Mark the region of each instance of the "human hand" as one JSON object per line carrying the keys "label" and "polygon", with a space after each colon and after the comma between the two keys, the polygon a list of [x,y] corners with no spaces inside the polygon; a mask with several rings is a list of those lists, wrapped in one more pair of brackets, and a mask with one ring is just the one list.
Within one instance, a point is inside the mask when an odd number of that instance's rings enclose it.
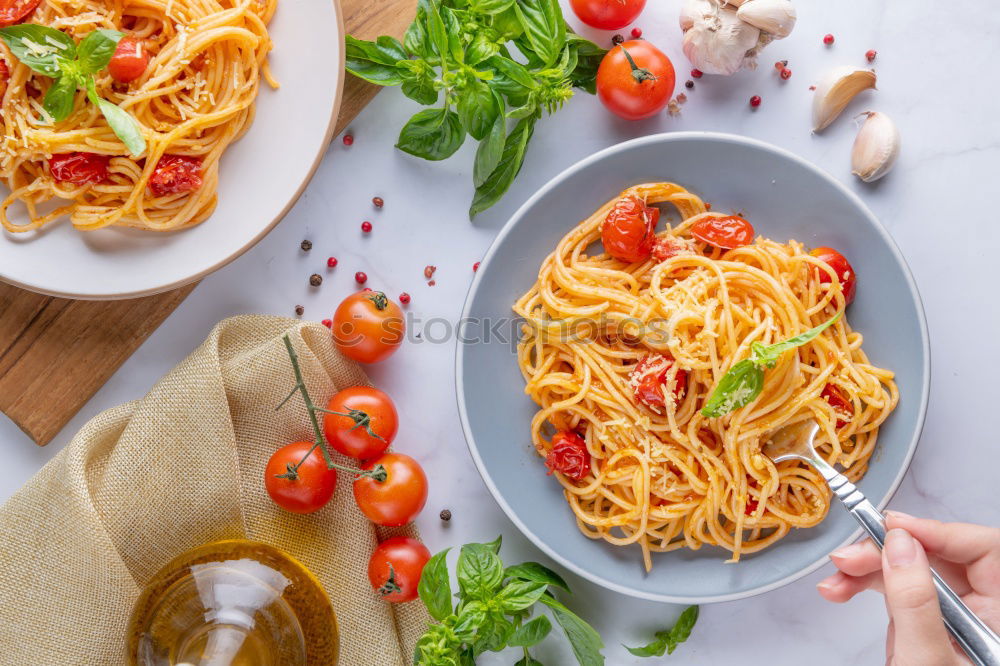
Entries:
{"label": "human hand", "polygon": [[1000,529],[962,523],[947,523],[917,518],[898,512],[890,511],[885,513],[887,532],[884,549],[880,550],[868,539],[831,553],[830,558],[839,571],[816,585],[820,594],[829,601],[844,603],[865,589],[874,589],[885,595],[889,621],[886,644],[886,663],[913,666],[944,666],[970,663],[962,651],[951,641],[943,622],[930,573],[931,565],[972,611],[994,630],[1000,630]]}

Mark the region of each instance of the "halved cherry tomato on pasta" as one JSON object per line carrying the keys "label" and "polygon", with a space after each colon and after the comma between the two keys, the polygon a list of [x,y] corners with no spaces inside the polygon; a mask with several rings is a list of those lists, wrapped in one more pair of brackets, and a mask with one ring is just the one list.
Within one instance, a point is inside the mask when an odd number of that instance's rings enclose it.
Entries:
{"label": "halved cherry tomato on pasta", "polygon": [[[667,356],[659,354],[651,354],[642,358],[633,369],[630,374],[630,382],[634,389],[635,400],[650,407],[657,408],[665,406],[665,395],[664,390],[668,372],[674,363],[673,359]],[[687,371],[683,369],[677,369],[675,376],[675,381],[672,392],[673,399],[675,404],[683,399],[687,384]]]}
{"label": "halved cherry tomato on pasta", "polygon": [[691,228],[691,234],[698,240],[713,246],[725,249],[733,249],[751,244],[754,238],[754,229],[748,221],[739,216],[733,215],[722,217],[708,217],[698,221]]}
{"label": "halved cherry tomato on pasta", "polygon": [[838,430],[848,424],[848,420],[853,414],[854,408],[852,403],[846,393],[839,386],[828,383],[821,393],[821,397],[830,404],[838,415],[844,415],[845,418],[838,418],[836,422],[835,426]]}
{"label": "halved cherry tomato on pasta", "polygon": [[108,177],[108,167],[111,156],[85,152],[71,152],[73,153],[55,154],[48,159],[50,172],[54,181],[80,185],[104,182]]}
{"label": "halved cherry tomato on pasta", "polygon": [[326,438],[335,450],[350,457],[365,460],[381,455],[391,444],[398,431],[398,414],[393,402],[386,393],[371,387],[357,386],[343,389],[333,396],[327,406],[323,425]]}
{"label": "halved cherry tomato on pasta", "polygon": [[126,36],[120,39],[108,65],[108,71],[116,81],[127,83],[139,78],[145,70],[149,61],[149,55],[141,41],[135,38]]}
{"label": "halved cherry tomato on pasta", "polygon": [[[838,277],[845,299],[846,304],[852,303],[856,294],[856,274],[847,259],[837,251],[828,247],[819,247],[812,250],[810,254],[827,263]],[[819,278],[821,283],[830,283],[832,280],[829,274],[824,271],[819,271]]]}
{"label": "halved cherry tomato on pasta", "polygon": [[646,4],[646,0],[570,0],[570,5],[574,12],[581,21],[589,26],[603,30],[618,30],[630,24],[640,15]]}
{"label": "halved cherry tomato on pasta", "polygon": [[586,477],[590,471],[590,455],[584,439],[576,432],[565,430],[560,430],[551,439],[551,447],[545,459],[545,463],[550,475],[558,471],[572,480],[579,481]]}
{"label": "halved cherry tomato on pasta", "polygon": [[363,470],[372,470],[380,465],[385,470],[386,478],[380,481],[366,476],[360,476],[354,481],[353,490],[356,502],[362,512],[374,523],[381,526],[396,527],[409,523],[419,514],[426,502],[428,491],[427,478],[421,466],[412,458],[406,455],[397,453],[387,453],[361,466]]}
{"label": "halved cherry tomato on pasta", "polygon": [[34,11],[40,3],[41,0],[0,0],[0,27],[5,27],[19,23]]}
{"label": "halved cherry tomato on pasta", "polygon": [[635,120],[649,117],[658,113],[667,105],[674,90],[675,80],[674,68],[669,58],[649,42],[644,40],[630,40],[612,48],[603,58],[596,74],[596,86],[599,99],[611,111],[624,119]]}
{"label": "halved cherry tomato on pasta", "polygon": [[418,597],[418,587],[422,572],[431,555],[428,549],[419,540],[408,537],[393,537],[379,544],[371,556],[368,566],[368,576],[373,589],[386,601],[394,603],[412,601]]}
{"label": "halved cherry tomato on pasta", "polygon": [[656,239],[654,231],[660,212],[658,208],[646,206],[644,201],[635,195],[629,195],[619,199],[607,216],[601,228],[602,242],[606,252],[616,259],[631,263],[642,261],[650,256]]}
{"label": "halved cherry tomato on pasta", "polygon": [[272,500],[285,510],[296,513],[312,513],[326,505],[333,495],[337,481],[336,470],[328,468],[320,451],[316,449],[309,453],[314,443],[306,441],[299,441],[285,446],[277,450],[268,461],[265,472],[265,487]]}
{"label": "halved cherry tomato on pasta", "polygon": [[332,330],[334,342],[342,353],[350,358],[363,363],[371,363],[382,361],[396,351],[404,338],[405,326],[403,315],[399,306],[380,291],[362,291],[351,294],[338,306],[334,314]]}
{"label": "halved cherry tomato on pasta", "polygon": [[184,193],[198,189],[202,184],[202,158],[198,157],[167,154],[161,157],[148,182],[149,188],[155,196],[164,196],[173,194]]}
{"label": "halved cherry tomato on pasta", "polygon": [[10,74],[8,65],[4,59],[0,59],[0,99],[1,101],[6,92],[8,82]]}
{"label": "halved cherry tomato on pasta", "polygon": [[675,256],[685,254],[690,252],[689,248],[679,239],[670,235],[662,237],[658,237],[654,242],[652,250],[652,257],[658,261],[664,261]]}

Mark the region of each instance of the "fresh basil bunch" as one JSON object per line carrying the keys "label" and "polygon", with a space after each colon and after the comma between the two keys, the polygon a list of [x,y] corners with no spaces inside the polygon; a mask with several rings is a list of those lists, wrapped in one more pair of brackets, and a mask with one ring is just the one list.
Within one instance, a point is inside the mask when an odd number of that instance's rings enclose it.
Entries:
{"label": "fresh basil bunch", "polygon": [[538,602],[548,607],[554,620],[562,627],[580,666],[602,666],[605,662],[601,650],[604,644],[594,629],[555,598],[552,587],[569,592],[568,584],[557,574],[539,563],[528,562],[505,568],[499,554],[501,540],[499,536],[492,544],[470,543],[461,548],[456,571],[459,587],[457,604],[452,608],[452,594],[446,558],[449,550],[438,553],[425,565],[418,588],[421,599],[437,623],[431,625],[417,643],[414,662],[421,666],[472,666],[479,655],[487,651],[499,651],[509,646],[522,647],[524,656],[515,666],[543,666],[529,654],[529,648],[539,643],[550,633],[552,625],[547,615],[531,615]]}
{"label": "fresh basil bunch", "polygon": [[[596,72],[605,50],[573,33],[564,20],[558,0],[419,0],[416,17],[406,32],[403,42],[384,35],[371,42],[346,37],[346,69],[358,77],[381,86],[400,86],[405,95],[424,105],[440,107],[417,112],[402,129],[396,146],[403,151],[428,160],[443,160],[458,151],[467,134],[479,142],[473,170],[475,193],[469,212],[471,217],[495,204],[506,193],[521,167],[528,142],[543,111],[551,115],[573,95],[573,86],[594,93]],[[512,54],[512,47],[522,56],[517,60]],[[508,129],[508,121],[517,121]]]}
{"label": "fresh basil bunch", "polygon": [[22,24],[0,28],[0,36],[15,56],[32,71],[54,79],[43,100],[43,110],[53,121],[58,122],[68,117],[73,111],[77,89],[86,89],[87,98],[100,109],[112,130],[135,157],[141,154],[147,146],[137,121],[128,113],[116,105],[99,97],[96,90],[94,75],[107,66],[123,33],[110,30],[96,30],[90,33],[78,44],[68,35],[57,29],[35,24]]}
{"label": "fresh basil bunch", "polygon": [[781,342],[766,346],[758,342],[752,343],[750,357],[735,363],[720,380],[700,412],[707,417],[720,417],[752,402],[762,392],[764,380],[764,368],[774,368],[782,353],[805,344],[816,337],[840,318],[839,313],[831,319],[803,333]]}

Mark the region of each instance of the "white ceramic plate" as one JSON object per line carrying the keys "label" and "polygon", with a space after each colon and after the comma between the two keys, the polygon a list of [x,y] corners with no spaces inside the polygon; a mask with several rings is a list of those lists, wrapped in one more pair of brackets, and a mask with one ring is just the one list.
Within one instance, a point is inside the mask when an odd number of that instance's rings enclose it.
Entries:
{"label": "white ceramic plate", "polygon": [[242,139],[229,147],[221,160],[218,207],[207,221],[191,229],[168,233],[111,228],[81,234],[66,220],[55,222],[42,231],[19,234],[4,233],[0,239],[0,279],[33,291],[74,298],[113,299],[153,294],[184,285],[224,266],[257,243],[292,207],[311,177],[330,141],[339,108],[344,75],[344,30],[338,0],[281,0],[269,28],[274,44],[270,59],[271,69],[282,86],[277,91],[261,84],[254,123]]}

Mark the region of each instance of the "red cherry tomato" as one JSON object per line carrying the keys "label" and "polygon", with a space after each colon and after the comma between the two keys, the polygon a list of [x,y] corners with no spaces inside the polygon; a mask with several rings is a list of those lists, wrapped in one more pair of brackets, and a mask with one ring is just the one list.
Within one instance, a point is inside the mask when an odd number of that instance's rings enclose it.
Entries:
{"label": "red cherry tomato", "polygon": [[340,351],[346,356],[362,363],[372,363],[384,360],[394,353],[404,339],[405,325],[402,311],[396,303],[386,297],[383,292],[367,290],[350,294],[337,308],[334,315],[332,328],[334,341]]}
{"label": "red cherry tomato", "polygon": [[379,544],[371,556],[368,566],[368,576],[373,589],[386,601],[394,603],[411,601],[417,598],[419,581],[424,567],[431,557],[429,550],[417,539],[406,537],[393,537]]}
{"label": "red cherry tomato", "polygon": [[[326,505],[331,498],[336,487],[337,475],[335,469],[328,469],[322,454],[318,449],[308,453],[313,444],[312,442],[298,441],[280,448],[269,459],[265,472],[265,487],[272,500],[281,507],[293,513],[312,513]],[[308,455],[293,473],[289,470],[303,460]]]}
{"label": "red cherry tomato", "polygon": [[202,158],[198,157],[166,154],[161,157],[148,182],[149,188],[156,197],[187,192],[198,189],[202,184]]}
{"label": "red cherry tomato", "polygon": [[618,200],[607,216],[601,228],[602,242],[606,252],[616,259],[630,263],[642,261],[649,257],[653,249],[656,238],[654,232],[660,213],[658,208],[647,206],[641,199],[634,195],[629,195]]}
{"label": "red cherry tomato", "polygon": [[583,480],[590,472],[590,455],[584,439],[576,432],[565,430],[560,430],[551,438],[551,447],[546,457],[545,462],[549,475],[557,471],[576,481]]}
{"label": "red cherry tomato", "polygon": [[112,77],[119,82],[128,83],[140,77],[148,66],[149,56],[141,41],[135,38],[126,36],[120,39],[108,65],[108,70]]}
{"label": "red cherry tomato", "polygon": [[397,453],[387,453],[361,466],[363,470],[373,470],[379,465],[385,470],[386,478],[382,482],[368,476],[359,476],[354,482],[353,489],[356,502],[363,513],[373,522],[379,525],[391,527],[398,527],[410,522],[419,514],[426,502],[428,489],[426,475],[418,463],[411,457]]}
{"label": "red cherry tomato", "polygon": [[683,242],[672,236],[664,236],[656,239],[653,244],[652,253],[653,258],[660,262],[676,256],[691,252]]}
{"label": "red cherry tomato", "polygon": [[42,0],[0,0],[0,27],[5,27],[19,23],[35,10]]}
{"label": "red cherry tomato", "polygon": [[324,416],[324,431],[326,438],[337,451],[350,457],[365,460],[381,455],[391,444],[398,430],[398,415],[394,404],[387,394],[377,389],[363,386],[345,388],[333,396],[327,406],[328,411]]}
{"label": "red cherry tomato", "polygon": [[9,68],[5,60],[0,59],[0,102],[5,94],[9,78]]}
{"label": "red cherry tomato", "polygon": [[629,40],[611,49],[604,57],[598,69],[596,80],[597,93],[603,104],[612,112],[628,120],[635,120],[652,116],[661,111],[667,104],[674,90],[675,75],[671,60],[646,40]]}
{"label": "red cherry tomato", "polygon": [[751,244],[754,237],[754,229],[748,221],[736,215],[722,217],[709,217],[698,221],[691,228],[691,234],[698,240],[713,246],[725,249],[733,249]]}
{"label": "red cherry tomato", "polygon": [[571,0],[570,4],[575,14],[587,25],[602,30],[618,30],[633,22],[645,8],[646,0]]}
{"label": "red cherry tomato", "polygon": [[821,393],[821,397],[830,404],[838,415],[843,415],[847,418],[838,418],[835,425],[838,430],[846,425],[853,414],[854,406],[845,392],[838,386],[827,383]]}
{"label": "red cherry tomato", "polygon": [[49,159],[49,168],[53,179],[58,182],[65,182],[80,185],[104,182],[108,177],[108,167],[111,156],[84,152],[71,152],[73,153],[55,154]]}
{"label": "red cherry tomato", "polygon": [[[672,366],[674,362],[672,358],[659,354],[651,354],[642,358],[631,371],[630,382],[634,387],[634,396],[636,401],[655,408],[663,407],[665,403],[664,389],[668,371]],[[675,403],[680,402],[684,396],[687,384],[687,371],[683,369],[677,369],[675,376],[675,383],[672,393]]]}
{"label": "red cherry tomato", "polygon": [[[827,263],[834,271],[840,281],[846,304],[852,303],[856,294],[856,274],[851,265],[845,257],[837,251],[828,247],[819,247],[812,250],[810,254]],[[833,279],[824,271],[819,271],[819,278],[821,283],[830,283]]]}

